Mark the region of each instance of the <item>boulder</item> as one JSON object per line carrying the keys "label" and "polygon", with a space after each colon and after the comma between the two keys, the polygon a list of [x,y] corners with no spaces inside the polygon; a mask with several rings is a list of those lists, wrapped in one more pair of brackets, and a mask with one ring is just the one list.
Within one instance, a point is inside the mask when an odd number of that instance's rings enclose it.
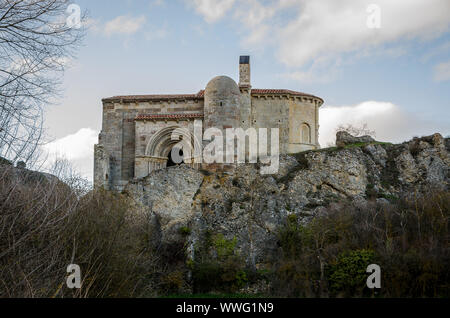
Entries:
{"label": "boulder", "polygon": [[368,143],[377,142],[370,136],[365,136],[357,137],[352,135],[345,131],[338,131],[336,135],[336,146],[342,148],[348,145],[360,143]]}

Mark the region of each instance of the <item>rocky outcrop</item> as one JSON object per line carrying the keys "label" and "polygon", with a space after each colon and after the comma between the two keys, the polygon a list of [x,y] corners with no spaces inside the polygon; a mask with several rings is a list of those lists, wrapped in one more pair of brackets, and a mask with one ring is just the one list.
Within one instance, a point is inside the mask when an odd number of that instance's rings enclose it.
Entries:
{"label": "rocky outcrop", "polygon": [[[277,249],[276,231],[290,213],[298,215],[303,222],[307,222],[332,202],[345,200],[363,202],[376,199],[388,202],[394,198],[417,192],[424,192],[430,189],[448,190],[450,169],[449,142],[440,135],[435,135],[416,139],[399,145],[394,145],[344,137],[346,147],[325,149],[305,152],[290,156],[281,156],[279,173],[275,175],[260,175],[258,165],[240,165],[233,174],[213,174],[192,169],[186,166],[179,166],[153,172],[147,178],[130,183],[126,190],[138,202],[151,213],[159,231],[158,239],[165,243],[180,240],[182,236],[180,229],[188,229],[188,248],[193,258],[194,247],[205,232],[220,233],[230,239],[236,237],[241,255],[245,256],[248,264],[257,267],[264,265],[273,250]],[[350,140],[358,143],[350,148]]]}
{"label": "rocky outcrop", "polygon": [[345,131],[338,131],[336,137],[336,143],[337,147],[344,147],[347,145],[355,144],[360,143],[368,143],[375,142],[375,140],[370,136],[365,136],[357,137],[353,136],[347,132]]}
{"label": "rocky outcrop", "polygon": [[144,179],[139,181],[130,183],[126,190],[139,200],[138,201],[150,209],[156,219],[154,220],[158,225],[158,230],[161,231],[161,239],[165,241],[176,239],[177,230],[182,226],[186,225],[193,219],[195,212],[192,208],[194,198],[197,192],[199,191],[203,181],[203,175],[198,171],[183,165],[167,169],[157,170]]}

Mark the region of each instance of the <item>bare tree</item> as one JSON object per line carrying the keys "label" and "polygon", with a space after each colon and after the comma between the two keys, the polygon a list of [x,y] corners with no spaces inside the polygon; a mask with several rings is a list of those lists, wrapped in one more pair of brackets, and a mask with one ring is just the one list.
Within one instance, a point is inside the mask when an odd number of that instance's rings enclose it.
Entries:
{"label": "bare tree", "polygon": [[[66,63],[74,57],[75,50],[79,45],[84,34],[84,29],[70,25],[66,21],[68,17],[69,0],[0,0],[0,156],[7,158],[14,162],[20,160],[27,162],[32,158],[43,133],[43,112],[44,106],[52,102],[59,96],[61,80]],[[85,15],[79,17],[81,22],[85,20]]]}

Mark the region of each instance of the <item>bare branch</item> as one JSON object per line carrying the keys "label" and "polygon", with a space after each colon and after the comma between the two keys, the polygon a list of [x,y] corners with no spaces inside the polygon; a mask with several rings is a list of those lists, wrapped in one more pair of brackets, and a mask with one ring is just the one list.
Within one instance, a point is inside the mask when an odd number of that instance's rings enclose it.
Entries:
{"label": "bare branch", "polygon": [[[66,0],[0,0],[0,155],[14,162],[21,160],[29,164],[43,135],[43,109],[59,96],[61,80],[67,61],[71,60],[85,33],[83,28],[78,29],[70,27],[66,22],[67,15],[66,11],[70,3]],[[86,17],[82,15],[81,22],[85,21]]]}

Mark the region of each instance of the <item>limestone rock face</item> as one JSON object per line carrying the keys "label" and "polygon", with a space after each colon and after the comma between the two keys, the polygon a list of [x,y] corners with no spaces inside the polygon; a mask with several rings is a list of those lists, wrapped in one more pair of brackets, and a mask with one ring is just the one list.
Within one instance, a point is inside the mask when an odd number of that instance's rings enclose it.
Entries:
{"label": "limestone rock face", "polygon": [[284,155],[280,157],[280,167],[278,175],[260,175],[260,165],[241,165],[231,174],[213,174],[195,170],[185,166],[174,167],[154,172],[144,179],[135,181],[128,186],[127,191],[151,213],[158,226],[160,242],[172,242],[182,239],[181,227],[188,228],[188,250],[194,258],[194,247],[206,231],[223,234],[228,239],[237,238],[239,252],[245,257],[248,264],[257,268],[268,262],[273,250],[277,248],[277,230],[289,214],[297,214],[302,222],[308,222],[318,214],[327,206],[336,202],[347,200],[363,204],[370,198],[389,204],[390,198],[430,189],[449,190],[450,158],[448,150],[448,141],[438,134],[429,137],[417,138],[399,145],[373,143],[349,148],[334,148],[303,152],[292,156]]}
{"label": "limestone rock face", "polygon": [[372,137],[368,136],[357,137],[353,136],[347,132],[345,131],[339,131],[336,136],[336,145],[339,147],[343,147],[347,145],[359,143],[366,143],[375,142],[375,141]]}
{"label": "limestone rock face", "polygon": [[203,175],[199,172],[186,166],[178,166],[162,170],[158,170],[138,182],[133,182],[128,185],[127,190],[136,200],[146,207],[150,209],[155,217],[162,235],[162,240],[171,240],[177,229],[186,224],[193,218],[191,206],[195,195],[198,190],[203,180]]}

